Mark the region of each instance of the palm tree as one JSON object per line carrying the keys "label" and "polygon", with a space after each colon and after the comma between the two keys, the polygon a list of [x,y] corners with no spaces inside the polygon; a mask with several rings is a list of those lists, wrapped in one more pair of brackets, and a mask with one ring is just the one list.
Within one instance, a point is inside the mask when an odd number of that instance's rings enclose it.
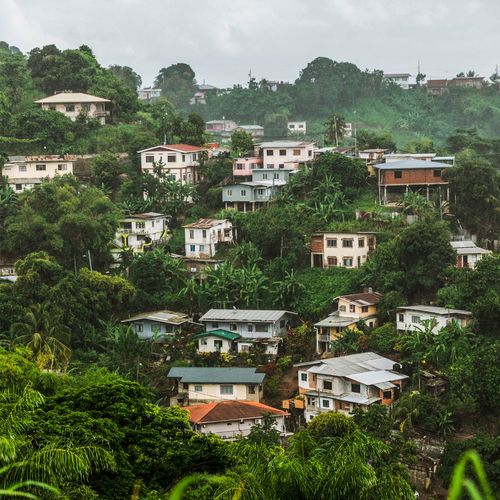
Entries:
{"label": "palm tree", "polygon": [[416,217],[421,217],[429,212],[431,208],[430,202],[423,196],[418,193],[411,190],[404,194],[399,204],[399,206],[403,208],[403,213],[418,216]]}
{"label": "palm tree", "polygon": [[420,403],[419,399],[420,395],[420,391],[411,391],[398,400],[394,413],[395,420],[399,422],[401,433],[405,432],[408,428],[412,428],[414,424],[414,420],[420,415]]}
{"label": "palm tree", "polygon": [[305,290],[305,286],[299,281],[296,274],[293,269],[290,272],[286,271],[283,280],[273,282],[273,288],[272,292],[274,297],[274,301],[275,305],[283,307],[293,307],[299,298],[299,295]]}
{"label": "palm tree", "polygon": [[62,371],[67,368],[71,355],[71,349],[66,345],[69,343],[70,333],[69,329],[62,324],[60,316],[50,309],[50,304],[46,303],[32,305],[26,313],[24,322],[13,324],[11,328],[11,333],[14,337],[14,343],[18,343],[26,345],[31,351],[31,358],[41,370]]}
{"label": "palm tree", "polygon": [[344,137],[346,129],[346,122],[344,116],[339,113],[333,112],[328,118],[325,123],[326,128],[324,136],[326,144],[331,144],[335,143],[337,147]]}

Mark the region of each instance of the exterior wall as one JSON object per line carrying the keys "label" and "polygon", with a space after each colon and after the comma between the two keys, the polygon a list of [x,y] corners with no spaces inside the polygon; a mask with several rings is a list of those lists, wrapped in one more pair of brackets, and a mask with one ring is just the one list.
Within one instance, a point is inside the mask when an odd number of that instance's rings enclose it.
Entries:
{"label": "exterior wall", "polygon": [[194,258],[209,258],[214,256],[216,252],[218,243],[229,242],[233,242],[232,225],[230,221],[224,221],[226,222],[205,229],[199,228],[184,228],[185,234],[185,255]]}
{"label": "exterior wall", "polygon": [[198,353],[207,353],[216,352],[227,353],[232,350],[233,342],[229,340],[214,336],[209,336],[207,337],[203,337],[198,339]]}
{"label": "exterior wall", "polygon": [[[222,422],[192,425],[194,430],[202,434],[214,434],[219,436],[225,440],[231,440],[248,436],[253,426],[262,422],[262,418],[253,418],[255,419],[234,420]],[[282,434],[286,432],[285,425],[284,416],[280,415],[275,415],[275,421],[274,426]]]}
{"label": "exterior wall", "polygon": [[[239,400],[260,401],[261,393],[261,389],[258,384],[220,384],[201,383],[199,384],[189,384],[187,392],[189,404],[191,404],[197,401],[204,402],[226,400]],[[221,394],[221,385],[231,385],[233,388],[233,394]],[[250,386],[254,388],[255,394],[252,394],[249,388]],[[200,388],[202,390],[195,390]]]}
{"label": "exterior wall", "polygon": [[170,336],[174,336],[176,331],[180,331],[181,326],[167,324],[144,319],[145,320],[135,321],[128,324],[138,335],[142,339],[151,339],[151,338],[165,335]]}
{"label": "exterior wall", "polygon": [[200,320],[205,326],[205,331],[209,332],[212,330],[221,329],[240,334],[242,338],[257,339],[261,339],[278,337],[282,337],[287,332],[287,324],[291,319],[291,317],[285,314],[280,320],[273,322],[246,322],[214,321]]}
{"label": "exterior wall", "polygon": [[297,122],[288,122],[287,127],[289,131],[290,132],[296,134],[305,134],[306,132],[306,122],[304,121],[301,121]]}
{"label": "exterior wall", "polygon": [[[332,267],[345,267],[354,268],[359,267],[365,263],[371,253],[375,249],[376,243],[376,238],[375,234],[350,233],[327,233],[313,236],[311,243],[311,267],[321,267],[325,268]],[[352,240],[352,247],[346,246],[347,242]],[[336,241],[336,246],[328,246],[335,245]]]}
{"label": "exterior wall", "polygon": [[[308,144],[310,145],[299,147],[269,147],[263,148],[263,168],[290,168],[297,169],[299,164],[302,163],[313,160],[314,156],[314,144]],[[283,152],[286,154],[281,154]]]}
{"label": "exterior wall", "polygon": [[[442,177],[443,170],[437,167],[433,168],[431,162],[429,168],[425,168],[396,170],[380,170],[380,184],[393,185],[405,185],[440,184],[448,184]],[[401,177],[396,179],[395,175],[395,171],[401,172]],[[434,171],[441,171],[441,176],[434,176]]]}
{"label": "exterior wall", "polygon": [[89,117],[94,118],[99,120],[101,124],[105,124],[106,117],[110,114],[105,108],[105,103],[100,102],[98,103],[76,103],[54,104],[44,103],[40,104],[41,108],[45,110],[53,109],[63,114],[72,120],[75,121],[77,117],[81,112],[86,113]]}
{"label": "exterior wall", "polygon": [[233,161],[233,176],[237,177],[240,176],[251,177],[252,175],[253,169],[262,167],[262,159],[257,157],[249,157],[245,158],[238,158]]}
{"label": "exterior wall", "polygon": [[455,315],[446,316],[417,311],[412,311],[398,310],[396,317],[396,326],[399,331],[417,331],[424,326],[420,323],[424,320],[436,319],[437,323],[436,327],[433,329],[433,333],[437,333],[451,321],[457,321],[460,326],[464,327],[469,323],[470,319],[468,318],[462,318]]}
{"label": "exterior wall", "polygon": [[285,183],[289,181],[290,175],[293,170],[287,169],[278,169],[274,170],[258,168],[253,171],[252,176],[252,180],[255,182],[271,182],[280,181]]}
{"label": "exterior wall", "polygon": [[237,128],[237,124],[233,121],[229,120],[223,120],[219,121],[206,122],[206,128],[207,132],[219,133],[222,132],[232,132]]}
{"label": "exterior wall", "polygon": [[479,261],[482,259],[485,254],[480,253],[478,254],[457,255],[457,268],[461,269],[462,268],[474,269]]}
{"label": "exterior wall", "polygon": [[[167,229],[167,221],[166,217],[158,217],[147,219],[142,219],[131,217],[122,220],[115,236],[115,245],[120,248],[129,248],[136,252],[142,252],[145,247],[160,241],[166,239]],[[146,243],[146,238],[150,239],[152,243]],[[131,227],[128,227],[129,223]]]}
{"label": "exterior wall", "polygon": [[271,201],[274,196],[278,191],[280,187],[271,185],[267,186],[256,186],[241,184],[226,186],[223,187],[222,200],[225,203],[233,203],[231,204],[242,202],[253,203],[263,203]]}
{"label": "exterior wall", "polygon": [[338,309],[342,317],[352,318],[357,321],[363,319],[373,316],[377,314],[377,306],[373,305],[365,306],[365,310],[363,312],[363,306],[356,305],[349,300],[344,298],[339,298]]}
{"label": "exterior wall", "polygon": [[143,173],[146,172],[153,174],[153,162],[158,163],[162,161],[164,165],[163,171],[172,176],[172,178],[183,184],[197,184],[199,180],[198,170],[199,166],[199,162],[202,152],[190,153],[183,153],[161,149],[157,151],[149,151],[141,153],[141,169]]}
{"label": "exterior wall", "polygon": [[[254,346],[258,344],[247,341],[236,341],[236,347],[238,353],[242,353],[249,352]],[[274,342],[265,344],[265,354],[272,356],[276,356],[278,353],[278,343]]]}

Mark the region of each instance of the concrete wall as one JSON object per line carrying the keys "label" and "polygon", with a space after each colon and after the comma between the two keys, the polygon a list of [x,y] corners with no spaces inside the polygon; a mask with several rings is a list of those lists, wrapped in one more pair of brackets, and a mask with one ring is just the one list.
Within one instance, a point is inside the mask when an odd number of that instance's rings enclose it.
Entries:
{"label": "concrete wall", "polygon": [[462,327],[466,326],[470,319],[464,319],[457,316],[445,316],[416,311],[408,311],[398,310],[396,316],[396,326],[399,331],[417,331],[423,328],[422,321],[434,319],[438,322],[436,326],[433,330],[433,333],[438,333],[440,329],[446,326],[448,322],[455,321]]}
{"label": "concrete wall", "polygon": [[264,168],[298,168],[298,164],[304,162],[314,160],[314,144],[310,145],[296,148],[290,147],[271,147],[263,148],[263,164]]}
{"label": "concrete wall", "polygon": [[[187,391],[190,405],[197,401],[204,402],[226,400],[241,400],[260,401],[260,392],[258,383],[254,385],[255,390],[255,394],[251,394],[248,384],[218,384],[201,383],[197,384],[189,384],[189,387]],[[232,385],[233,389],[233,394],[221,394],[221,385]],[[196,388],[200,388],[201,390],[196,390]]]}
{"label": "concrete wall", "polygon": [[[206,353],[217,352],[226,353],[230,352],[233,345],[233,342],[229,340],[214,336],[206,336],[198,339],[198,353]],[[223,345],[220,347],[216,347],[216,343],[220,343]]]}
{"label": "concrete wall", "polygon": [[[248,436],[253,426],[262,422],[261,418],[237,420],[223,422],[211,423],[195,425],[193,429],[202,434],[214,434],[219,436],[223,439],[232,440],[241,436],[245,437]],[[274,427],[282,433],[284,434],[286,429],[285,430],[284,416],[280,416],[276,415],[275,420]]]}
{"label": "concrete wall", "polygon": [[253,169],[262,167],[262,159],[255,157],[248,157],[246,158],[238,158],[233,161],[233,176],[237,177],[238,176],[252,176]]}
{"label": "concrete wall", "polygon": [[105,109],[105,103],[77,103],[55,104],[44,103],[40,105],[42,109],[47,110],[52,109],[62,113],[69,118],[74,121],[81,112],[86,113],[89,117],[97,119],[103,124],[105,123],[105,116],[101,116],[104,114],[108,114]]}
{"label": "concrete wall", "polygon": [[185,234],[185,255],[189,257],[200,258],[209,258],[214,256],[216,252],[218,243],[233,241],[232,229],[232,225],[230,221],[226,220],[222,223],[205,229],[199,228],[184,228]]}

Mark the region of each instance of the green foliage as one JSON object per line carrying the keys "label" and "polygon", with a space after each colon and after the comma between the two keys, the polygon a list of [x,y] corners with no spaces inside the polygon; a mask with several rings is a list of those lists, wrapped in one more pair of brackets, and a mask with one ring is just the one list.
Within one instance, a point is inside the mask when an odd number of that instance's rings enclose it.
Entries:
{"label": "green foliage", "polygon": [[359,408],[355,408],[353,412],[354,414],[353,419],[362,431],[381,440],[387,441],[391,436],[391,431],[393,427],[393,420],[388,413],[387,407],[379,404],[371,404],[366,410]]}
{"label": "green foliage", "polygon": [[369,149],[386,149],[392,151],[396,151],[396,145],[391,135],[388,131],[373,131],[365,129],[357,130],[357,145],[360,150]]}
{"label": "green foliage", "polygon": [[239,157],[253,154],[253,140],[252,135],[244,130],[240,129],[233,132],[231,136],[231,152],[234,157]]}
{"label": "green foliage", "polygon": [[280,441],[280,430],[275,427],[276,419],[272,414],[264,414],[262,417],[262,422],[253,426],[247,438],[248,441],[256,445],[273,446],[278,445]]}
{"label": "green foliage", "polygon": [[341,413],[333,412],[326,412],[318,415],[308,422],[307,429],[313,438],[318,439],[337,437],[343,437],[354,432],[357,428],[355,422],[349,417]]}

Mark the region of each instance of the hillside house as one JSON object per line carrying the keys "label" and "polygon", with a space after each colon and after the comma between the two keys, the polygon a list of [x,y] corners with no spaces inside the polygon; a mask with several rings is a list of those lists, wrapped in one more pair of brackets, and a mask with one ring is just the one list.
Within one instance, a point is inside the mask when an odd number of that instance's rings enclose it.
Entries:
{"label": "hillside house", "polygon": [[185,236],[185,256],[191,258],[211,258],[216,254],[218,245],[225,243],[233,243],[233,234],[232,223],[226,219],[214,219],[202,218],[196,222],[189,224],[183,225]]}
{"label": "hillside house", "polygon": [[223,120],[213,120],[207,121],[205,125],[206,127],[206,132],[209,133],[223,136],[224,137],[229,137],[232,133],[237,127],[237,123],[232,120],[221,119]]}
{"label": "hillside house", "polygon": [[262,139],[264,136],[264,127],[263,127],[259,125],[241,125],[237,126],[236,130],[240,131],[244,131],[250,134],[251,134],[252,138],[255,139]]}
{"label": "hillside house", "polygon": [[449,81],[446,79],[435,79],[433,80],[427,80],[425,86],[426,86],[427,94],[433,96],[440,96],[450,91],[448,85]]}
{"label": "hillside house", "polygon": [[138,99],[143,101],[150,102],[155,100],[161,97],[161,89],[157,88],[150,87],[147,87],[139,89],[138,94]]}
{"label": "hillside house", "polygon": [[262,158],[256,157],[247,157],[243,158],[238,158],[233,161],[233,177],[240,177],[251,178],[254,169],[258,168],[262,168]]}
{"label": "hillside house", "polygon": [[376,233],[368,232],[320,232],[312,235],[311,242],[311,267],[320,267],[324,268],[333,267],[338,267],[357,268],[364,264],[374,250],[376,245]]}
{"label": "hillside house", "polygon": [[168,237],[168,223],[169,217],[163,214],[152,212],[146,212],[126,216],[120,222],[115,236],[113,252],[117,258],[119,254],[122,250],[130,250],[135,253],[143,252],[148,249],[152,249],[157,244],[167,241]]}
{"label": "hillside house", "polygon": [[307,421],[324,412],[333,411],[351,415],[353,410],[358,407],[366,410],[372,404],[390,405],[398,398],[408,376],[399,372],[399,365],[392,360],[371,352],[366,352],[350,355],[297,364],[299,393],[306,398],[305,417]]}
{"label": "hillside house", "polygon": [[211,434],[219,436],[224,440],[233,440],[248,436],[254,425],[261,424],[263,420],[264,415],[272,415],[274,419],[273,427],[279,431],[281,436],[284,436],[286,432],[285,423],[285,418],[288,414],[284,411],[253,401],[234,401],[228,400],[189,406],[182,408],[189,412],[189,421],[191,426],[194,431],[204,435]]}
{"label": "hillside house", "polygon": [[288,122],[287,126],[289,134],[293,135],[298,134],[305,135],[307,130],[306,122],[304,121],[295,121],[291,122]]}
{"label": "hillside house", "polygon": [[103,98],[83,93],[60,92],[42,99],[36,100],[35,103],[45,110],[54,110],[60,112],[75,122],[78,115],[83,114],[91,118],[98,120],[101,124],[105,124],[111,113],[110,109],[112,102],[108,99]]}
{"label": "hillside house", "polygon": [[297,170],[301,164],[309,163],[314,159],[315,143],[310,141],[273,141],[271,142],[265,142],[260,144],[262,155],[264,168],[273,169],[292,169]]}
{"label": "hillside house", "polygon": [[194,95],[190,100],[190,105],[201,104],[206,104],[207,96],[211,95],[215,96],[218,95],[219,89],[215,86],[208,84],[204,83],[197,86],[197,90]]}
{"label": "hillside house", "polygon": [[414,306],[405,306],[397,308],[397,317],[396,326],[398,331],[406,332],[420,331],[423,327],[422,322],[426,320],[436,320],[436,325],[433,329],[433,333],[438,333],[440,329],[453,322],[457,323],[459,326],[464,327],[470,322],[472,315],[469,311],[426,305],[416,305]]}
{"label": "hillside house", "polygon": [[8,160],[1,168],[1,175],[6,177],[9,185],[16,193],[31,189],[36,185],[41,184],[44,179],[50,179],[67,174],[73,174],[74,165],[77,159],[76,156],[68,155],[33,155],[31,156],[9,156]]}
{"label": "hillside house", "polygon": [[274,356],[278,354],[278,347],[290,326],[295,323],[297,315],[293,312],[277,310],[252,310],[230,309],[211,309],[198,320],[205,326],[205,334],[198,337],[198,352],[232,352],[247,352],[255,346],[261,346],[265,349],[265,353]]}
{"label": "hillside house", "polygon": [[141,158],[141,169],[143,173],[147,173],[154,175],[153,166],[161,163],[162,167],[162,172],[168,175],[172,180],[176,180],[182,184],[197,184],[200,179],[200,175],[199,170],[200,162],[207,154],[206,148],[184,144],[165,144],[138,151]]}
{"label": "hillside house", "polygon": [[468,77],[470,76],[464,76],[462,77],[456,77],[452,79],[448,82],[449,87],[473,89],[479,89],[483,88],[484,82],[484,77],[476,76]]}
{"label": "hillside house", "polygon": [[384,81],[388,81],[394,83],[398,85],[402,88],[408,90],[410,87],[410,80],[411,74],[405,73],[384,73],[383,78]]}
{"label": "hillside house", "polygon": [[429,200],[433,197],[437,197],[441,201],[449,201],[449,184],[443,177],[444,171],[452,166],[447,163],[435,162],[431,162],[420,160],[409,159],[374,165],[378,172],[378,180],[379,202],[383,205],[396,205],[404,194],[411,190],[412,191],[419,192]]}
{"label": "hillside house", "polygon": [[363,160],[368,164],[374,164],[379,163],[384,161],[385,155],[389,153],[388,149],[375,148],[373,149],[368,149],[362,150],[358,152],[358,157]]}
{"label": "hillside house", "polygon": [[491,254],[491,251],[478,247],[472,240],[458,240],[449,242],[457,254],[457,268],[459,269],[463,268],[474,269],[477,263],[486,255]]}
{"label": "hillside house", "polygon": [[227,400],[243,400],[260,402],[263,395],[263,382],[266,374],[256,372],[256,368],[214,367],[172,367],[167,376],[170,383],[170,405],[188,406],[197,403],[203,403]]}
{"label": "hillside house", "polygon": [[[273,175],[272,180],[248,181],[233,185],[223,186],[222,191],[222,200],[226,209],[232,209],[243,212],[254,211],[264,205],[273,201],[286,182],[282,180],[275,180]],[[252,172],[252,179],[255,172],[255,168]]]}
{"label": "hillside house", "polygon": [[374,328],[378,326],[377,313],[377,305],[384,295],[369,289],[362,293],[340,296],[333,300],[337,303],[337,310],[324,319],[314,325],[316,332],[316,349],[319,354],[330,351],[331,342],[335,340],[347,329],[355,329],[359,321],[363,321],[368,328]]}
{"label": "hillside house", "polygon": [[436,154],[437,153],[389,153],[384,155],[384,159],[386,163],[403,160],[413,159],[415,160],[432,161]]}
{"label": "hillside house", "polygon": [[165,341],[171,339],[178,333],[184,331],[189,332],[193,330],[199,329],[200,325],[194,322],[186,314],[167,310],[163,310],[147,313],[139,314],[121,321],[122,324],[128,325],[134,330],[141,339],[153,339],[159,341]]}

